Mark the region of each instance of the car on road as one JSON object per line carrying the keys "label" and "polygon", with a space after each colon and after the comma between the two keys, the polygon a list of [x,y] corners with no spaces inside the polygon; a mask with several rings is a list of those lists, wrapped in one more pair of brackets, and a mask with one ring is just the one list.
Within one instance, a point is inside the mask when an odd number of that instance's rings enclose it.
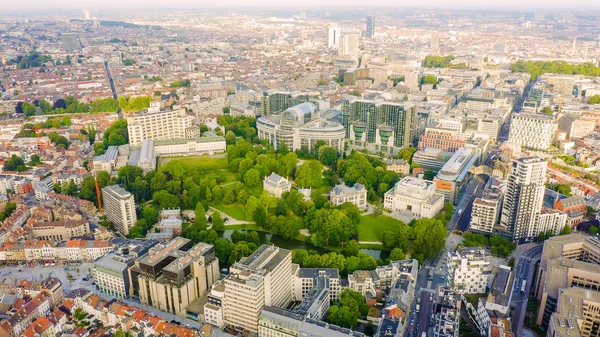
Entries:
{"label": "car on road", "polygon": [[81,281],[87,282],[89,279],[86,277],[85,277],[81,279],[83,280]]}

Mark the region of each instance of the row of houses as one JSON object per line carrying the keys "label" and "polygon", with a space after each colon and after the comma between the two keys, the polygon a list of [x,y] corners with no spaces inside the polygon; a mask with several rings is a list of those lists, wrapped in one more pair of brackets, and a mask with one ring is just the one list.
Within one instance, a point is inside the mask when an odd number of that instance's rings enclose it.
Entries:
{"label": "row of houses", "polygon": [[87,240],[73,239],[63,242],[57,242],[45,240],[27,240],[15,243],[6,243],[0,246],[0,262],[12,263],[19,262],[43,261],[47,262],[60,261],[90,261],[98,259],[114,249],[114,245],[107,240]]}

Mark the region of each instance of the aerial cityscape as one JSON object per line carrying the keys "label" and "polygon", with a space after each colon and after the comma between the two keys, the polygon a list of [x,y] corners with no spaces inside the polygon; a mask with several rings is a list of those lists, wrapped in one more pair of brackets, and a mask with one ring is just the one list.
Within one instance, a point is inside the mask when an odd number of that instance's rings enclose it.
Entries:
{"label": "aerial cityscape", "polygon": [[0,7],[0,337],[243,337],[589,337],[600,336],[600,3],[589,0],[480,4],[468,1],[395,4],[317,2],[278,4],[263,0],[253,3],[156,3],[144,0],[95,2],[60,0],[53,4],[27,0]]}

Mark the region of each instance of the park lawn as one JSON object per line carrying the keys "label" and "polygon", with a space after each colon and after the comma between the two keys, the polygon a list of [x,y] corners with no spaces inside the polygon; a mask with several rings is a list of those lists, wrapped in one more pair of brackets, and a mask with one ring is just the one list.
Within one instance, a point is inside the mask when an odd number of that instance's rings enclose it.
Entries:
{"label": "park lawn", "polygon": [[223,183],[229,183],[237,181],[237,174],[229,170],[227,158],[217,157],[213,157],[206,155],[202,156],[180,157],[172,157],[160,158],[158,166],[159,167],[170,161],[178,161],[186,165],[197,167],[201,169],[202,174],[202,178],[212,179],[216,179],[223,176]]}
{"label": "park lawn", "polygon": [[377,216],[370,214],[372,215],[366,215],[361,217],[361,221],[358,225],[358,233],[359,241],[382,241],[382,236],[383,232],[396,229],[401,222],[395,219],[384,215]]}
{"label": "park lawn", "polygon": [[243,206],[240,204],[236,203],[229,205],[225,205],[221,203],[209,203],[210,206],[215,208],[233,218],[237,220],[245,221],[245,212]]}

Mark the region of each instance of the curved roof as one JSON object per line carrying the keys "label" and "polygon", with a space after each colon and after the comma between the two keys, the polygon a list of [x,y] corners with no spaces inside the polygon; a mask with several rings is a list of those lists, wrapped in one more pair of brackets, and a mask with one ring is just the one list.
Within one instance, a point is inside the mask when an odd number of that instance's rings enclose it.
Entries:
{"label": "curved roof", "polygon": [[309,114],[310,115],[317,111],[317,107],[312,102],[306,102],[301,104],[291,107],[284,111],[282,115],[282,119],[285,120],[300,121],[304,123],[305,115]]}

